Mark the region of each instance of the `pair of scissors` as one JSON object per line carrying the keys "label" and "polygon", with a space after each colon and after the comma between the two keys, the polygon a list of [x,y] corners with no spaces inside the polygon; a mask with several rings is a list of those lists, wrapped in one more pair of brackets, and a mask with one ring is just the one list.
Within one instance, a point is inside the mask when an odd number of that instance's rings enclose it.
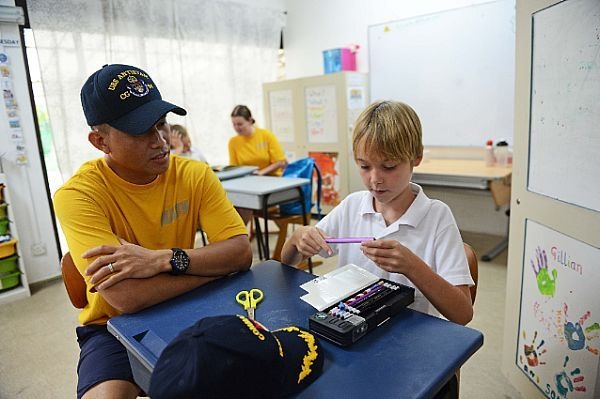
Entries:
{"label": "pair of scissors", "polygon": [[255,310],[258,304],[263,298],[263,293],[260,289],[254,288],[249,291],[243,290],[237,293],[236,297],[236,301],[244,307],[247,312],[248,316],[251,320],[255,320]]}

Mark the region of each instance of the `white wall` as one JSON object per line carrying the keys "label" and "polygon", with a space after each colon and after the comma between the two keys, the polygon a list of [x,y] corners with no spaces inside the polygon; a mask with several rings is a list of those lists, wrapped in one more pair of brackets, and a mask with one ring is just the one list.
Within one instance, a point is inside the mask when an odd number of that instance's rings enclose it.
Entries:
{"label": "white wall", "polygon": [[317,0],[286,0],[287,22],[284,34],[284,41],[286,60],[286,79],[318,75],[323,74],[322,51],[326,49],[345,47],[351,44],[358,44],[360,49],[357,55],[357,68],[359,72],[368,73],[368,26],[430,13],[481,3],[489,2],[489,0],[332,0],[325,1]]}
{"label": "white wall", "polygon": [[[330,0],[326,1],[312,0],[286,0],[287,21],[284,33],[284,42],[286,62],[285,79],[292,79],[323,74],[322,50],[346,46],[357,43],[361,48],[357,54],[357,68],[359,72],[368,73],[368,26],[481,3],[489,2],[489,0],[369,0]],[[507,219],[503,210],[495,211],[490,193],[467,190],[427,188],[427,193],[433,198],[439,198],[450,206],[461,229],[495,235],[505,235],[507,228]],[[444,32],[431,32],[432,36]]]}

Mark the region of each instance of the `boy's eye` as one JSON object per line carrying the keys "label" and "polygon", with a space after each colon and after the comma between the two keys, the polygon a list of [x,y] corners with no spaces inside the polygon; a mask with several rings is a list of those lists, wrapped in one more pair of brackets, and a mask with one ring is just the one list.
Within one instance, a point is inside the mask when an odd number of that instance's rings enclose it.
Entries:
{"label": "boy's eye", "polygon": [[396,168],[397,165],[384,165],[384,167],[383,165],[384,169],[388,170],[392,170]]}

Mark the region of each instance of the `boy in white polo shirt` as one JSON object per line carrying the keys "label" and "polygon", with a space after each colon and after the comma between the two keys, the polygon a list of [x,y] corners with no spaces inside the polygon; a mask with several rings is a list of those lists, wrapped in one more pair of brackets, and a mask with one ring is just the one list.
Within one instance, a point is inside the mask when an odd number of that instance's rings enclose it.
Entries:
{"label": "boy in white polo shirt", "polygon": [[[320,252],[326,256],[339,255],[338,267],[353,263],[383,278],[416,287],[415,300],[411,308],[464,325],[472,319],[473,311],[469,288],[473,285],[460,233],[449,207],[441,201],[429,199],[420,186],[411,182],[413,168],[419,165],[423,156],[422,133],[420,121],[414,110],[406,104],[392,101],[380,101],[372,104],[359,116],[353,134],[353,152],[363,183],[368,190],[350,194],[334,209],[314,226],[302,226],[284,244],[281,262],[295,266],[303,260]],[[356,244],[326,244],[325,237],[372,237],[376,239]]]}

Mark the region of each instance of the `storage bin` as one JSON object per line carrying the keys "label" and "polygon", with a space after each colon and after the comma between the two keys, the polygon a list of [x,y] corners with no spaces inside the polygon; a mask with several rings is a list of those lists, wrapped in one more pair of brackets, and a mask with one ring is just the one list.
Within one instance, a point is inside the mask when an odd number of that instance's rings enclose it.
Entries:
{"label": "storage bin", "polygon": [[16,250],[16,246],[17,240],[13,239],[11,240],[0,244],[0,258],[4,258],[12,255],[15,254]]}
{"label": "storage bin", "polygon": [[4,235],[8,233],[9,229],[9,220],[5,218],[4,219],[0,218],[0,235]]}
{"label": "storage bin", "polygon": [[20,273],[21,272],[17,271],[12,273],[1,275],[0,276],[0,292],[10,289],[11,289],[19,285],[20,285]]}
{"label": "storage bin", "polygon": [[4,258],[0,258],[0,275],[13,272],[18,271],[18,257],[16,254],[9,257]]}
{"label": "storage bin", "polygon": [[0,203],[0,219],[4,219],[7,218],[7,208],[8,204],[6,203]]}
{"label": "storage bin", "polygon": [[325,74],[343,71],[356,71],[356,50],[349,48],[337,48],[323,51],[324,74]]}

